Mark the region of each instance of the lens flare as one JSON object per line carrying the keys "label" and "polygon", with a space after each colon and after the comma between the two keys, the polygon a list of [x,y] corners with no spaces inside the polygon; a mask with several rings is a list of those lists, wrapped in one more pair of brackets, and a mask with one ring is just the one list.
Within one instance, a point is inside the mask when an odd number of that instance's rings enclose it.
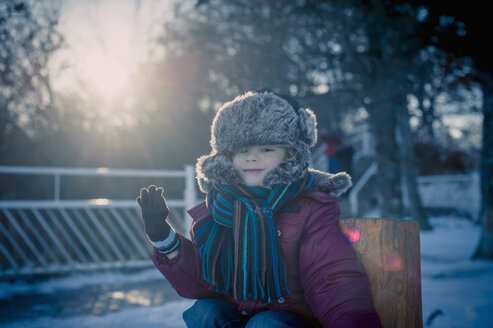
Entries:
{"label": "lens flare", "polygon": [[355,243],[355,242],[359,241],[359,240],[361,236],[361,232],[359,228],[352,229],[346,228],[344,228],[343,231],[344,234],[351,243]]}
{"label": "lens flare", "polygon": [[385,255],[385,267],[387,271],[390,271],[394,272],[398,271],[402,271],[404,266],[402,260],[400,256],[397,252],[393,251],[391,251]]}

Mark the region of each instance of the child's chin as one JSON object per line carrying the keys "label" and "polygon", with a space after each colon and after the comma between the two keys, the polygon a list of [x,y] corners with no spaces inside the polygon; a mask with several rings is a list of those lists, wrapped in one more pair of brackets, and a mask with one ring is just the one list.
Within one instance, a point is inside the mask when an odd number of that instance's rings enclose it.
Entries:
{"label": "child's chin", "polygon": [[263,180],[264,176],[243,176],[242,179],[244,184],[251,187],[257,187],[262,185]]}
{"label": "child's chin", "polygon": [[244,182],[245,184],[246,185],[252,187],[257,187],[262,185],[262,181],[254,180],[248,180]]}

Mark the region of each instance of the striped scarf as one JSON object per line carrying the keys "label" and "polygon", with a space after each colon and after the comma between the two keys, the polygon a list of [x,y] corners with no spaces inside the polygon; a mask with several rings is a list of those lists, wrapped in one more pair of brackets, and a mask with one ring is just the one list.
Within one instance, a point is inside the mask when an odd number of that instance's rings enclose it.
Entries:
{"label": "striped scarf", "polygon": [[278,299],[290,293],[286,279],[286,266],[283,254],[277,240],[273,217],[275,213],[290,201],[310,191],[315,178],[308,173],[305,178],[287,185],[277,185],[273,187],[249,187],[242,184],[236,185],[213,184],[207,195],[206,202],[210,215],[196,222],[193,227],[193,234],[202,262],[203,279],[215,287],[216,292],[232,296],[236,299],[266,301],[270,304],[274,298]]}

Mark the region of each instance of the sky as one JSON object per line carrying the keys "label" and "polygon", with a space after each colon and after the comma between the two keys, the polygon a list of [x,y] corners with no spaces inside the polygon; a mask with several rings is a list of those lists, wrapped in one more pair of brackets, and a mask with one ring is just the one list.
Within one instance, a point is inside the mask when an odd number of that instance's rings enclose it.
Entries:
{"label": "sky", "polygon": [[105,101],[111,101],[116,97],[120,97],[123,90],[130,81],[131,74],[137,70],[139,64],[154,56],[159,56],[159,53],[153,53],[153,41],[162,29],[160,24],[171,12],[174,0],[107,0],[103,1],[91,0],[78,1],[74,0],[59,0],[61,4],[59,30],[64,36],[66,43],[66,47],[57,53],[52,63],[54,68],[54,89],[61,91],[70,91],[82,88],[87,88],[92,92],[101,93]]}

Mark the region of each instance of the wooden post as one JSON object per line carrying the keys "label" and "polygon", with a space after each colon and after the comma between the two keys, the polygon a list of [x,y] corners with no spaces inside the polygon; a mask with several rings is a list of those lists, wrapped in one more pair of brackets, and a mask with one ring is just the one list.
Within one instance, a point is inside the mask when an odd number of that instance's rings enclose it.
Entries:
{"label": "wooden post", "polygon": [[352,218],[350,219],[342,219],[339,224],[342,232],[346,235],[368,275],[375,307],[384,328],[399,327],[419,328],[423,326],[422,315],[419,226],[417,221],[399,220]]}

